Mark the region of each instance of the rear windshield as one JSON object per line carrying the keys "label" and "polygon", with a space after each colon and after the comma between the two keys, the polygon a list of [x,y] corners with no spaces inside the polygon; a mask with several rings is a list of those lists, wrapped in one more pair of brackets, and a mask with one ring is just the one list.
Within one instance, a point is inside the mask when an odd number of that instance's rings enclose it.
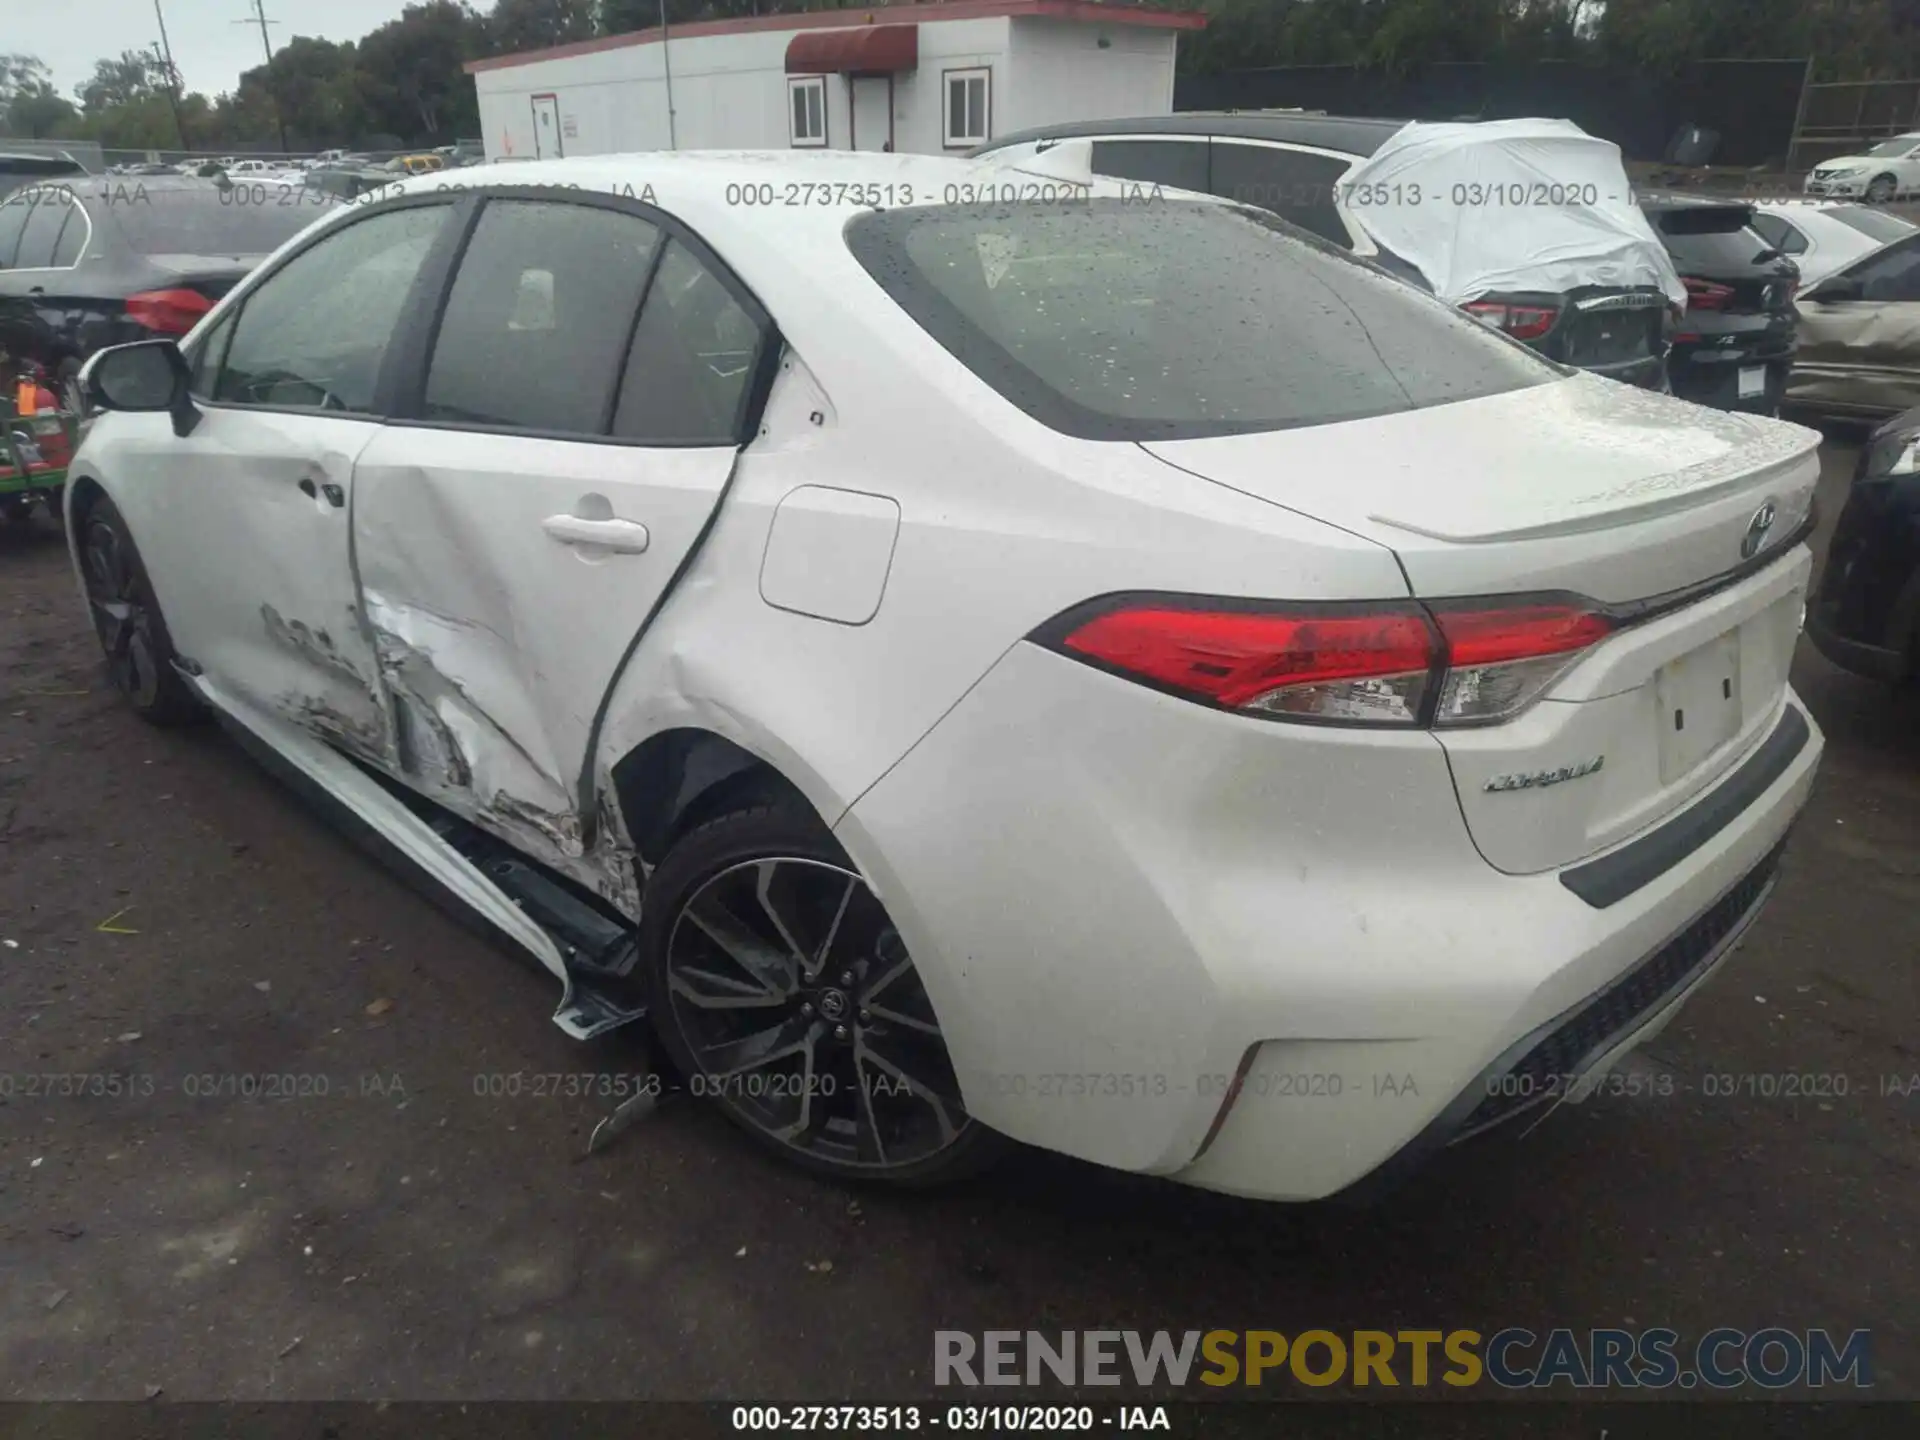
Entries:
{"label": "rear windshield", "polygon": [[1699,205],[1650,212],[1650,217],[1679,268],[1742,268],[1755,264],[1763,254],[1773,249],[1763,237],[1749,228],[1755,215],[1751,208],[1743,205]]}
{"label": "rear windshield", "polygon": [[1828,212],[1834,218],[1874,240],[1881,243],[1889,243],[1914,233],[1915,225],[1905,220],[1868,207],[1835,207]]}
{"label": "rear windshield", "polygon": [[1564,372],[1451,308],[1262,211],[1155,197],[1152,201],[1082,200],[1075,203],[902,209],[862,215],[847,227],[849,247],[873,277],[930,335],[1012,403],[1055,430],[1089,439],[1176,439],[1291,428],[1393,413],[1499,393],[1556,379]]}
{"label": "rear windshield", "polygon": [[97,221],[104,211],[113,220],[136,253],[144,255],[257,255],[272,251],[336,204],[335,197],[295,184],[238,181],[227,192],[210,182],[202,186],[144,187],[133,181],[80,196]]}

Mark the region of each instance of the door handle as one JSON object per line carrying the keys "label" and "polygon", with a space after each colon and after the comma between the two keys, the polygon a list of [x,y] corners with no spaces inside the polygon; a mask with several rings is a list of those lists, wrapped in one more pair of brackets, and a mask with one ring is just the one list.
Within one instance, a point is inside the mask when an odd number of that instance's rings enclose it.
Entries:
{"label": "door handle", "polygon": [[560,543],[573,546],[589,545],[623,553],[641,553],[648,548],[650,537],[647,527],[637,522],[620,519],[588,519],[565,513],[547,517],[541,524],[545,532]]}
{"label": "door handle", "polygon": [[310,478],[302,478],[298,483],[298,488],[310,498],[318,498],[318,490],[315,482]]}
{"label": "door handle", "polygon": [[318,499],[322,494],[333,508],[343,508],[346,502],[345,490],[340,485],[330,482],[317,485],[315,481],[309,477],[304,477],[297,482],[300,490],[310,498]]}

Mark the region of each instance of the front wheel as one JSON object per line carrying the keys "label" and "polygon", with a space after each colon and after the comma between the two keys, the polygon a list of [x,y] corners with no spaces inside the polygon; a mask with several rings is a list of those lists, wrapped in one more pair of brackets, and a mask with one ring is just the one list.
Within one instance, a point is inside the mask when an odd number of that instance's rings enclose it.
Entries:
{"label": "front wheel", "polygon": [[112,683],[140,717],[156,725],[177,725],[191,722],[202,714],[197,700],[173,665],[177,658],[141,559],[122,517],[109,499],[101,496],[87,509],[78,548],[87,600]]}
{"label": "front wheel", "polygon": [[1890,174],[1882,174],[1874,178],[1869,184],[1864,197],[1871,203],[1888,203],[1895,198],[1897,183],[1894,176]]}
{"label": "front wheel", "polygon": [[706,1097],[763,1145],[802,1167],[843,1178],[929,1186],[976,1172],[996,1156],[1003,1141],[966,1113],[938,1019],[899,932],[876,895],[819,821],[788,804],[753,807],[719,817],[680,839],[650,878],[643,904],[641,939],[653,1026],[693,1093]]}

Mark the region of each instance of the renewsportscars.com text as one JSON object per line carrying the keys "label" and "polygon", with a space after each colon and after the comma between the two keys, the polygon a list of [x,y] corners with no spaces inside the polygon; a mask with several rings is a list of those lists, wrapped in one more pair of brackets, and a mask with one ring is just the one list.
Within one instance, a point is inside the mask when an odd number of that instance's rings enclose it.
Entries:
{"label": "renewsportscars.com text", "polygon": [[1869,1388],[1873,1383],[1869,1332],[1773,1327],[1752,1331],[1717,1327],[1689,1341],[1670,1328],[1533,1331],[1513,1326],[1486,1334],[1471,1329],[1248,1331],[935,1331],[934,1375],[936,1386],[1100,1385],[1247,1387],[1282,1385],[1416,1388],[1437,1385],[1453,1387],[1728,1390],[1749,1386],[1778,1390],[1797,1386]]}

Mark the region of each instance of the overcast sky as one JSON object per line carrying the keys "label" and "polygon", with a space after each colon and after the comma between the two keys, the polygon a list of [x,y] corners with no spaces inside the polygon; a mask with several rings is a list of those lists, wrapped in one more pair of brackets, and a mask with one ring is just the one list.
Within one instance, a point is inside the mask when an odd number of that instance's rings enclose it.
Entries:
{"label": "overcast sky", "polygon": [[[66,95],[92,74],[95,60],[124,50],[145,48],[159,39],[154,0],[39,0],[0,0],[7,11],[38,9],[44,20],[7,36],[0,47],[35,54],[52,68],[55,85]],[[251,0],[160,0],[174,57],[186,88],[212,95],[235,88],[241,72],[264,61],[259,25],[231,23],[251,19]],[[336,41],[355,39],[400,14],[407,0],[265,0],[269,34],[276,50],[295,35],[312,35]]]}

